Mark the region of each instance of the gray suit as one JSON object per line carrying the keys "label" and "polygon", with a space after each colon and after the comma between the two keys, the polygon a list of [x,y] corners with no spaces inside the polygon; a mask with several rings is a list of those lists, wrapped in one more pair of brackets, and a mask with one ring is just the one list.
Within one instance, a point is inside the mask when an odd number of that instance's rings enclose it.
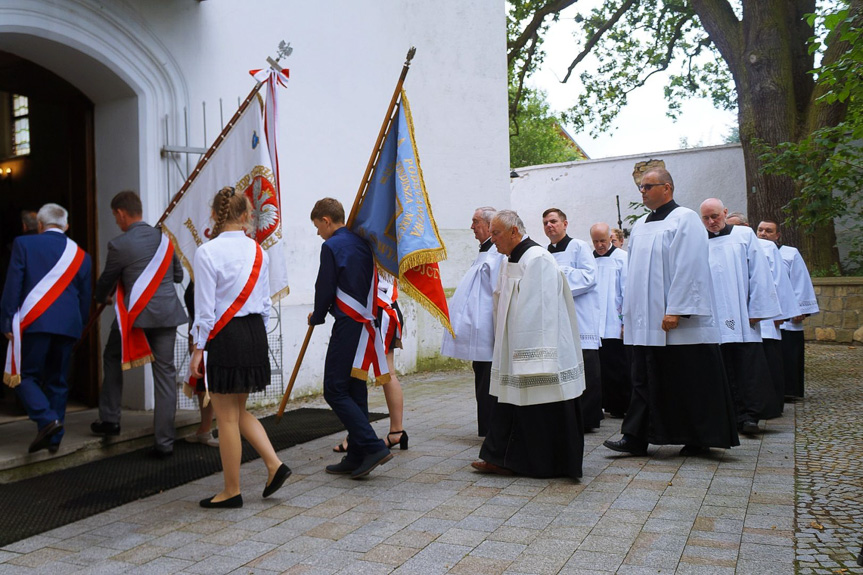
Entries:
{"label": "gray suit", "polygon": [[[175,254],[173,261],[173,271],[169,270],[146,307],[136,319],[134,327],[143,328],[154,357],[153,365],[155,405],[154,422],[156,448],[161,451],[172,451],[175,434],[174,422],[177,398],[176,371],[173,360],[177,326],[186,323],[187,317],[173,285],[182,281],[184,275],[182,266]],[[129,295],[132,286],[157,251],[162,236],[161,232],[141,220],[131,224],[126,232],[109,242],[105,268],[97,282],[94,295],[97,301],[104,302],[113,292],[118,281],[122,281],[126,291],[125,301],[128,307]],[[121,363],[121,338],[115,319],[103,355],[103,382],[99,404],[99,416],[101,421],[119,424],[123,383]]]}

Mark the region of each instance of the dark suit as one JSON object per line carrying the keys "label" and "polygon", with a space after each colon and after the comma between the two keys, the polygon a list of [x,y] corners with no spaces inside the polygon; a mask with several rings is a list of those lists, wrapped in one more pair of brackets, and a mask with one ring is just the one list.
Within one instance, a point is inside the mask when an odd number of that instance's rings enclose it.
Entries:
{"label": "dark suit", "polygon": [[[50,306],[23,332],[21,342],[21,382],[15,389],[31,420],[37,423],[40,430],[55,420],[64,421],[68,392],[67,375],[69,360],[74,343],[81,335],[84,323],[89,314],[91,287],[91,259],[87,254],[72,281]],[[22,236],[15,239],[0,306],[0,329],[4,333],[12,332],[12,318],[32,289],[57,264],[67,245],[67,238],[61,231],[51,228],[42,234]],[[62,430],[51,438],[52,444],[59,444],[63,434]]]}
{"label": "dark suit", "polygon": [[[154,357],[152,365],[155,398],[154,421],[156,449],[171,452],[175,435],[174,422],[177,399],[176,370],[174,364],[174,346],[176,338],[176,326],[186,323],[187,318],[173,284],[183,280],[183,268],[175,255],[172,269],[168,270],[148,304],[135,321],[134,327],[143,328]],[[113,294],[118,281],[122,281],[126,291],[127,307],[132,287],[158,249],[162,236],[161,232],[143,221],[131,223],[126,232],[109,242],[105,267],[96,284],[95,299],[101,303]],[[103,422],[120,423],[122,391],[121,338],[115,319],[103,354],[103,382],[99,404],[99,417]]]}

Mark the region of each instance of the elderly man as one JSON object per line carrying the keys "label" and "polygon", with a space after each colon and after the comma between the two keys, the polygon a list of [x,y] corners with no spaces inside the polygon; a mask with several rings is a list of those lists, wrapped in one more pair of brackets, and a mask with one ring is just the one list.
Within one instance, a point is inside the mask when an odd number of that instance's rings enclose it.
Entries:
{"label": "elderly man", "polygon": [[628,288],[624,298],[624,343],[633,345],[632,388],[631,402],[622,426],[623,438],[617,441],[607,440],[603,445],[615,451],[641,455],[646,454],[648,444],[684,444],[681,455],[696,455],[714,447],[727,448],[739,444],[733,403],[724,371],[719,346],[720,336],[713,314],[712,283],[708,260],[708,241],[698,215],[673,201],[674,184],[670,172],[657,167],[645,173],[639,186],[643,203],[651,212],[636,222],[629,240]]}
{"label": "elderly man", "polygon": [[472,221],[471,228],[479,245],[479,254],[459,284],[449,303],[450,319],[455,339],[445,330],[441,347],[441,355],[472,361],[475,378],[475,393],[477,405],[478,436],[483,437],[487,434],[488,425],[496,400],[489,392],[494,341],[493,310],[492,294],[496,287],[500,267],[505,257],[498,252],[491,239],[490,224],[495,211],[493,207],[486,206],[475,209]]}
{"label": "elderly man", "polygon": [[781,245],[779,224],[771,219],[759,222],[757,233],[759,238],[770,240],[777,244],[798,301],[799,315],[794,316],[781,325],[785,380],[785,395],[801,399],[804,395],[804,374],[805,364],[804,352],[803,321],[807,316],[819,313],[819,307],[810,276],[805,263],[797,249],[786,245]]}
{"label": "elderly man", "polygon": [[27,449],[31,453],[47,448],[52,454],[58,450],[62,438],[68,393],[67,375],[74,342],[80,337],[89,313],[91,288],[91,259],[79,246],[65,235],[68,225],[68,211],[56,204],[47,204],[39,210],[37,217],[37,235],[23,235],[14,240],[11,260],[0,304],[0,328],[9,341],[4,382],[15,389],[31,420],[37,424],[37,436]]}
{"label": "elderly man", "polygon": [[714,315],[721,334],[721,350],[727,377],[736,403],[738,430],[749,435],[759,432],[758,421],[779,416],[782,410],[777,408],[775,390],[763,346],[760,325],[761,320],[777,317],[781,311],[769,264],[753,231],[745,226],[735,226],[726,222],[728,210],[719,199],[709,198],[700,205],[701,216],[709,239],[709,259],[715,298]]}
{"label": "elderly man", "polygon": [[600,325],[601,345],[599,351],[602,387],[602,408],[614,417],[623,417],[629,404],[631,391],[630,372],[630,350],[623,345],[623,301],[628,261],[626,252],[614,246],[608,223],[596,223],[590,229],[590,235],[594,248],[593,254],[597,264],[597,289],[600,296]]}
{"label": "elderly man", "polygon": [[552,256],[526,236],[523,222],[515,212],[507,210],[496,213],[491,224],[492,238],[499,252],[508,256],[508,264],[502,266],[496,295],[495,328],[491,391],[498,399],[478,460],[471,465],[480,472],[510,475],[514,473],[534,477],[581,477],[584,444],[579,397],[584,389],[584,377],[576,315],[569,287]]}
{"label": "elderly man", "polygon": [[584,360],[586,389],[581,401],[585,433],[598,428],[603,417],[602,406],[602,386],[599,354],[600,340],[600,295],[597,288],[596,273],[596,263],[586,242],[572,238],[566,234],[568,222],[564,213],[559,208],[548,208],[543,214],[543,223],[544,231],[551,243],[547,250],[553,255],[569,284],[577,315],[581,347]]}

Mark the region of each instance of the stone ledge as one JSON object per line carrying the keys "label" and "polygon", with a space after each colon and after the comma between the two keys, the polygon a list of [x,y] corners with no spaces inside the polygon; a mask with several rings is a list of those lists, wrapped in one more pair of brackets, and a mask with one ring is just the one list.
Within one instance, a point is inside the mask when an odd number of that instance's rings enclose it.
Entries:
{"label": "stone ledge", "polygon": [[863,277],[857,276],[852,277],[815,277],[811,278],[814,286],[826,286],[830,285],[835,286],[854,286],[858,285],[863,286]]}

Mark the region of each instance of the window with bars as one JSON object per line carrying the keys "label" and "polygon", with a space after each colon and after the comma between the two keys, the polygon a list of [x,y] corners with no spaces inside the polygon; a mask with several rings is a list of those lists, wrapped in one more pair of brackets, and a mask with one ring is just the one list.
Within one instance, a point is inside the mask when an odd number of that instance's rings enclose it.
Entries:
{"label": "window with bars", "polygon": [[13,94],[11,99],[12,109],[12,156],[19,156],[28,155],[30,152],[30,147],[29,100],[27,96]]}

